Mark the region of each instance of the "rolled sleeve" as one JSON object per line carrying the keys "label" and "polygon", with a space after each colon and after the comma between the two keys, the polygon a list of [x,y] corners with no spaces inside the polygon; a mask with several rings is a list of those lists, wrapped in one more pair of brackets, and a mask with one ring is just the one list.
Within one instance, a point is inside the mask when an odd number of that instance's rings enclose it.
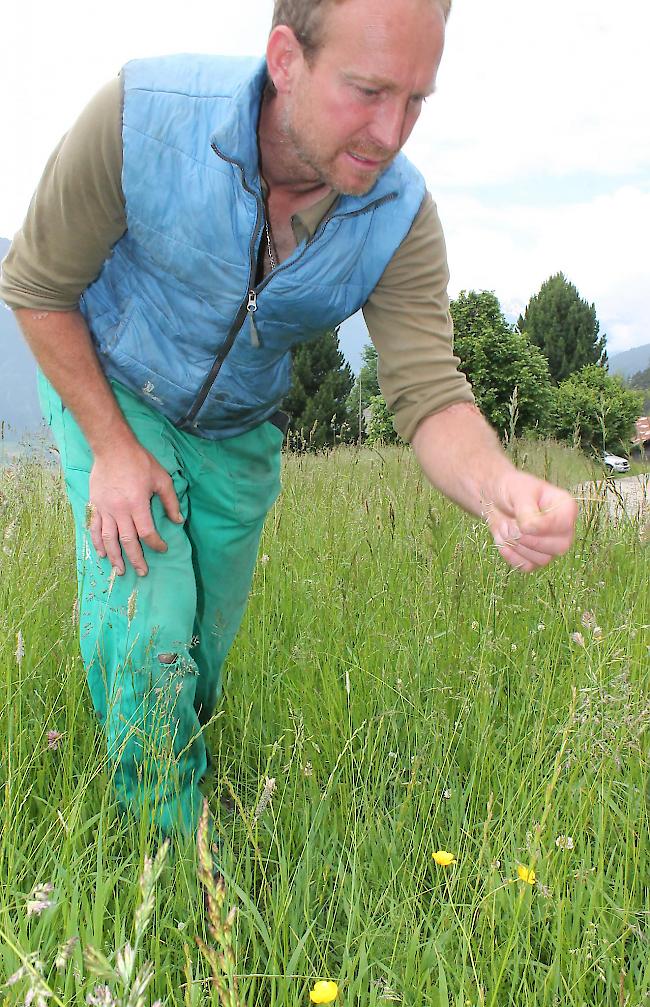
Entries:
{"label": "rolled sleeve", "polygon": [[393,257],[364,308],[364,317],[379,358],[378,376],[381,390],[389,408],[395,415],[395,429],[404,440],[411,440],[420,422],[427,416],[458,402],[475,402],[467,377],[458,369],[459,359],[453,354],[453,329],[447,290],[449,275],[444,235],[434,202],[428,192],[411,229]]}

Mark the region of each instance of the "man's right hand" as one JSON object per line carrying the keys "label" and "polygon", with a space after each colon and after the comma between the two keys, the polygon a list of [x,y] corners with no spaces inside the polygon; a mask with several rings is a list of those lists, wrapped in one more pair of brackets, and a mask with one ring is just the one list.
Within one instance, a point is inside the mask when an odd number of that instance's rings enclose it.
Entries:
{"label": "man's right hand", "polygon": [[100,557],[108,557],[118,576],[125,573],[125,556],[140,576],[145,576],[148,571],[141,544],[145,544],[156,552],[165,552],[168,547],[155,528],[151,510],[151,498],[158,494],[169,519],[180,524],[183,520],[171,477],[149,452],[139,444],[133,444],[121,450],[96,456],[90,475],[89,492],[89,517],[88,526],[93,544]]}
{"label": "man's right hand", "polygon": [[95,461],[90,476],[88,525],[93,544],[99,556],[108,557],[118,575],[125,572],[125,557],[129,560],[138,574],[144,576],[148,571],[141,543],[158,552],[166,552],[167,546],[155,528],[151,511],[151,498],[158,495],[170,520],[179,523],[183,521],[172,480],[167,472],[137,440],[122,412],[99,362],[85,319],[79,310],[59,311],[17,309],[15,313],[22,331],[43,372],[76,420],[88,443]]}

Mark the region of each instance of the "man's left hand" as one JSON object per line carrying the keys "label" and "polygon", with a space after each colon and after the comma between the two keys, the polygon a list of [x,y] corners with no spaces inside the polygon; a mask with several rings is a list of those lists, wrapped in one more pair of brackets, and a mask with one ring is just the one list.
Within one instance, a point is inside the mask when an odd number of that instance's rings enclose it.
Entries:
{"label": "man's left hand", "polygon": [[483,515],[489,527],[498,550],[507,563],[514,568],[527,572],[546,566],[554,557],[565,554],[573,542],[578,509],[577,503],[569,493],[526,473],[511,470],[502,474],[501,480],[492,489],[492,497],[483,501]]}

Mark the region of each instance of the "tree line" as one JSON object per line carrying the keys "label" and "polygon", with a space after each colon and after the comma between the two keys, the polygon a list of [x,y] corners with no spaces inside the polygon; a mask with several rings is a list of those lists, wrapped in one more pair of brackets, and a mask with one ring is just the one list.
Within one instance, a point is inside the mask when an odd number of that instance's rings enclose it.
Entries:
{"label": "tree line", "polygon": [[[503,439],[522,434],[548,435],[591,451],[613,450],[627,452],[636,420],[645,406],[644,389],[650,388],[650,368],[634,377],[628,387],[621,378],[609,374],[605,334],[601,334],[594,304],[588,304],[562,272],[547,279],[514,325],[508,322],[494,293],[487,291],[463,291],[449,304],[454,326],[454,349],[460,368],[471,382],[478,406]],[[284,406],[291,415],[290,444],[295,448],[322,448],[340,441],[381,440],[388,442],[397,440],[391,415],[377,382],[377,352],[370,343],[362,350],[362,365],[356,380],[341,352],[337,332],[331,332],[312,342],[301,344],[295,349],[293,386]]]}

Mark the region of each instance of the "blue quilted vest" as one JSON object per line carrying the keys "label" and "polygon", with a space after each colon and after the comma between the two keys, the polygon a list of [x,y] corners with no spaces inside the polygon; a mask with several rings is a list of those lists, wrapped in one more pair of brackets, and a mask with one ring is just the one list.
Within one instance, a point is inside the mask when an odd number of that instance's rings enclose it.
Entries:
{"label": "blue quilted vest", "polygon": [[128,229],[115,246],[97,278],[83,293],[81,305],[105,372],[136,393],[180,428],[214,440],[235,435],[259,425],[277,410],[290,387],[291,347],[333,328],[365,304],[393,254],[411,227],[426,190],[421,176],[401,154],[365,197],[341,196],[311,239],[300,244],[289,258],[256,286],[255,273],[264,220],[259,172],[256,129],[266,74],[265,61],[186,55],[134,61],[124,67],[123,185]]}

